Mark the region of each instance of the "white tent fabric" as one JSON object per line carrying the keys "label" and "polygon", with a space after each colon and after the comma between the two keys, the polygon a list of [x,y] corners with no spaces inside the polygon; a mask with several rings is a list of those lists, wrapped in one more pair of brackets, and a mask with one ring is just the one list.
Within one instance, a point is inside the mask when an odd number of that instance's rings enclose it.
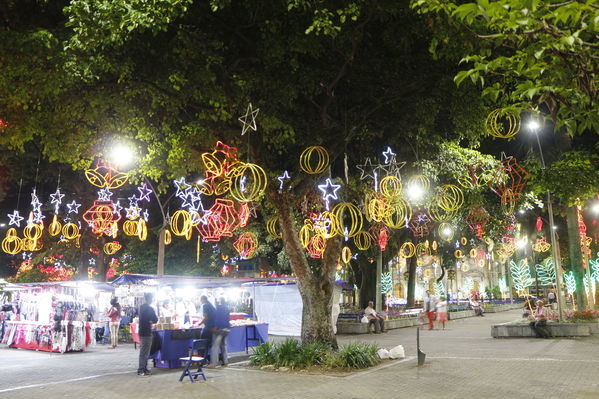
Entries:
{"label": "white tent fabric", "polygon": [[269,324],[269,334],[275,335],[294,336],[301,336],[302,311],[303,307],[302,300],[297,285],[278,285],[255,285],[254,309],[258,320]]}
{"label": "white tent fabric", "polygon": [[[255,291],[254,306],[258,321],[269,323],[269,334],[275,335],[292,336],[301,336],[301,331],[303,303],[296,284],[284,285],[279,284],[277,285],[255,285]],[[336,334],[336,324],[340,309],[339,305],[341,294],[341,287],[335,286],[333,297],[332,312],[332,319],[333,329]]]}

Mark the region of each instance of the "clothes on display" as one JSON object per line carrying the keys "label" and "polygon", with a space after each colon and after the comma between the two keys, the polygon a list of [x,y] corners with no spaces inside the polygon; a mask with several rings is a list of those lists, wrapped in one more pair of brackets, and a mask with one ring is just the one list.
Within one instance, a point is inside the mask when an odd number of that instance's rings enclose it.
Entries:
{"label": "clothes on display", "polygon": [[92,332],[95,328],[95,323],[79,321],[62,320],[58,322],[58,331],[56,324],[50,325],[38,324],[34,322],[22,321],[8,321],[4,337],[3,336],[2,343],[14,348],[30,349],[62,353],[74,351],[83,351],[89,346],[95,346],[95,339],[92,339]]}

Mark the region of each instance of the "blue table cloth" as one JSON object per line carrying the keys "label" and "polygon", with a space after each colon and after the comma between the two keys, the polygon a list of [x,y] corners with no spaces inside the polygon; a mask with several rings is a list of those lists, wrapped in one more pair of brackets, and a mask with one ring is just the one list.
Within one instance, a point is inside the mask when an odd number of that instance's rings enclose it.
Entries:
{"label": "blue table cloth", "polygon": [[[189,348],[194,338],[188,339],[173,339],[173,332],[179,330],[155,330],[154,338],[160,340],[160,349],[149,356],[149,359],[154,359],[156,367],[163,368],[177,368],[181,366],[180,358],[185,357],[189,355]],[[247,338],[253,338],[253,330],[251,326],[235,326],[231,327],[227,340],[227,350],[229,353],[242,352],[246,351],[247,347],[256,346],[268,340],[268,324],[256,324],[255,329],[258,340],[251,340],[248,342]],[[200,330],[196,334],[198,339],[200,335]]]}

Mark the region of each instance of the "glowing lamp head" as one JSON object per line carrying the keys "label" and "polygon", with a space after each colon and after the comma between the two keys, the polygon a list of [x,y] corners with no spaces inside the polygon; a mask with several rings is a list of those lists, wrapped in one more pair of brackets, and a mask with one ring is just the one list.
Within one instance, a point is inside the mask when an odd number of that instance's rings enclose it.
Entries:
{"label": "glowing lamp head", "polygon": [[539,130],[541,126],[538,120],[534,118],[531,118],[527,123],[527,129],[533,132],[535,132]]}
{"label": "glowing lamp head", "polygon": [[520,249],[524,248],[526,245],[527,241],[525,239],[521,239],[516,241],[516,247]]}
{"label": "glowing lamp head", "polygon": [[408,191],[407,193],[409,198],[413,200],[419,200],[423,197],[424,193],[424,189],[418,184],[413,184],[409,186]]}
{"label": "glowing lamp head", "polygon": [[599,202],[597,202],[593,204],[591,208],[594,213],[599,214]]}
{"label": "glowing lamp head", "polygon": [[447,227],[442,230],[442,234],[447,237],[451,236],[452,232],[451,228]]}
{"label": "glowing lamp head", "polygon": [[520,215],[521,213],[521,215],[525,214],[525,210],[522,209],[518,211]]}
{"label": "glowing lamp head", "polygon": [[126,145],[122,143],[117,143],[112,149],[110,154],[111,160],[114,164],[120,167],[124,167],[130,165],[132,162],[134,157],[132,149]]}

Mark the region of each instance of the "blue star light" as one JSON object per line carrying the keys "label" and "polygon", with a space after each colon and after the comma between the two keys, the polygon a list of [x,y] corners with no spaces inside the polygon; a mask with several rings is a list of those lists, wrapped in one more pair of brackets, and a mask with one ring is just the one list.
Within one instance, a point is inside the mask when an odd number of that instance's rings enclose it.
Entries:
{"label": "blue star light", "polygon": [[151,189],[147,187],[147,183],[145,183],[141,186],[137,187],[137,189],[140,193],[140,195],[138,199],[140,201],[144,200],[149,202],[150,200],[150,198],[149,197],[152,192],[152,190]]}
{"label": "blue star light", "polygon": [[389,164],[391,161],[395,159],[396,155],[395,152],[394,154],[389,146],[386,151],[383,152],[383,155],[385,159],[385,164]]}
{"label": "blue star light", "polygon": [[107,188],[105,188],[98,191],[98,199],[102,201],[109,201],[111,197],[114,194]]}
{"label": "blue star light", "polygon": [[175,180],[174,183],[177,189],[175,195],[180,198],[185,195],[186,195],[188,191],[192,186],[186,182],[184,177],[181,177],[179,180]]}
{"label": "blue star light", "polygon": [[285,180],[290,180],[291,178],[288,172],[289,171],[284,171],[283,175],[282,175],[276,178],[279,182],[280,183],[279,190],[282,191],[285,183]]}
{"label": "blue star light", "polygon": [[20,211],[16,210],[12,213],[14,214],[10,214],[6,215],[9,217],[9,226],[14,225],[18,227],[20,227],[20,224],[23,219],[24,221],[24,217],[20,216],[19,212]]}
{"label": "blue star light", "polygon": [[341,185],[333,184],[330,178],[327,178],[324,184],[317,185],[319,189],[322,193],[322,197],[326,205],[326,209],[329,210],[329,200],[331,199],[338,200],[337,192],[341,187]]}

